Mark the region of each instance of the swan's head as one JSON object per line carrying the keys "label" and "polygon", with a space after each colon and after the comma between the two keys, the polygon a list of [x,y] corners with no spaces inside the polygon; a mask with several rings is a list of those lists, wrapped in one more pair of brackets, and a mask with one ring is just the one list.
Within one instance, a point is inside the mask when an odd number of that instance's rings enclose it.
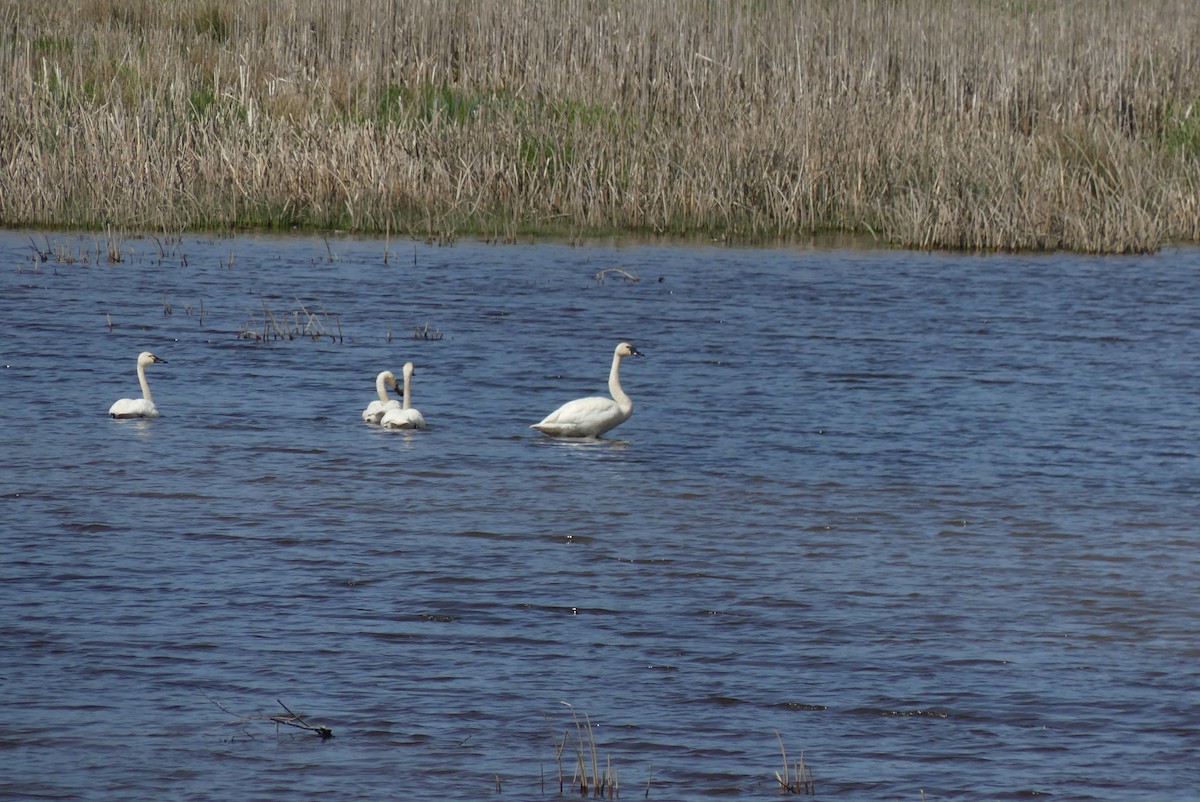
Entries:
{"label": "swan's head", "polygon": [[160,358],[151,352],[150,351],[140,352],[137,363],[139,367],[144,367],[156,363],[161,363],[166,364],[166,360]]}
{"label": "swan's head", "polygon": [[395,390],[398,386],[397,379],[394,373],[390,371],[382,371],[377,378],[377,382],[381,382],[383,386]]}
{"label": "swan's head", "polygon": [[407,362],[403,367],[403,376],[407,379],[415,374],[415,368],[413,362]]}
{"label": "swan's head", "polygon": [[642,356],[644,355],[631,344],[627,342],[622,342],[616,348],[615,352],[618,357]]}

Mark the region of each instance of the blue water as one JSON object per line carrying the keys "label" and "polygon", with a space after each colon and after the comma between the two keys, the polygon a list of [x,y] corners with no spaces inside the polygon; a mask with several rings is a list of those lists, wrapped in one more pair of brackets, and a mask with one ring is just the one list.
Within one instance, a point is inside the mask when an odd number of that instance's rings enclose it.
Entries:
{"label": "blue water", "polygon": [[[622,798],[674,800],[774,798],[784,761],[806,760],[818,798],[845,800],[1171,800],[1195,798],[1200,781],[1200,387],[1200,251],[1186,248],[1138,258],[949,255],[848,249],[453,244],[310,237],[122,239],[113,264],[103,235],[0,233],[0,460],[0,799],[519,799],[558,795],[558,743],[568,795],[579,736],[617,773]],[[567,399],[604,392],[612,349],[624,339],[646,353],[621,368],[634,416],[599,443],[558,442],[527,428]],[[430,429],[389,433],[361,422],[377,372],[415,362],[413,398]],[[133,362],[147,348],[168,361],[147,371],[161,419],[110,421],[109,404],[138,392]],[[307,322],[311,312],[325,337],[257,340],[270,316]],[[283,704],[335,738],[271,723]],[[638,275],[638,282],[594,276],[610,266]],[[413,339],[426,326],[441,339]]]}

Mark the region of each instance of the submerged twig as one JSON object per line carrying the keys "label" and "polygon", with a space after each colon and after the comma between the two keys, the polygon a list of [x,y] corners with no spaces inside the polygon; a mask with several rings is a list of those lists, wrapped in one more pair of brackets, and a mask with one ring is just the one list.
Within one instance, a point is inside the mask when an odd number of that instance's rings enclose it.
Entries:
{"label": "submerged twig", "polygon": [[272,715],[244,715],[233,712],[216,700],[202,692],[206,699],[219,709],[236,719],[220,726],[240,726],[244,727],[247,723],[255,721],[268,721],[274,723],[278,734],[280,726],[289,726],[311,732],[325,740],[335,737],[330,727],[309,724],[304,718],[303,714],[294,712],[278,698],[277,703],[286,711],[287,715],[278,714]]}

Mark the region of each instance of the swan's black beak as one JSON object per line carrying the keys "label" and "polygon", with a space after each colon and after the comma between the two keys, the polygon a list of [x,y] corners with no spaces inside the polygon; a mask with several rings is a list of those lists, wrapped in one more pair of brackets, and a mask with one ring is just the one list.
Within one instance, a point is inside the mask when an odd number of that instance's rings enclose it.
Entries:
{"label": "swan's black beak", "polygon": [[153,362],[158,363],[166,364],[167,360],[154,356],[153,358]]}
{"label": "swan's black beak", "polygon": [[641,357],[645,355],[634,347],[631,346],[631,355]]}

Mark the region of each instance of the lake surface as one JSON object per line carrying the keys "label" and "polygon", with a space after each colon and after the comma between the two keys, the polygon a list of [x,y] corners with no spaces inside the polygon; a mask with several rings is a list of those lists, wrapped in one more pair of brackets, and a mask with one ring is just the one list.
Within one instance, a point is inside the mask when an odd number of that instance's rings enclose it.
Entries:
{"label": "lake surface", "polygon": [[[559,794],[556,746],[569,733],[562,762],[570,785],[575,742],[589,722],[599,765],[616,771],[623,799],[774,799],[784,758],[806,760],[818,798],[845,800],[1166,800],[1194,798],[1200,785],[1200,250],[1180,249],[1140,258],[951,255],[838,249],[454,244],[310,237],[125,239],[113,264],[103,235],[0,233],[0,404],[0,511],[0,799],[533,799]],[[599,442],[556,441],[527,428],[567,399],[604,393],[613,348],[624,339],[645,353],[621,368],[634,416]],[[361,421],[377,372],[415,362],[413,401],[430,424],[424,432],[385,431]],[[134,358],[148,348],[169,363],[148,369],[159,420],[113,421],[105,413],[115,399],[138,395]],[[308,322],[333,336],[259,341],[238,334],[285,318]],[[271,723],[283,704],[335,738]]]}

